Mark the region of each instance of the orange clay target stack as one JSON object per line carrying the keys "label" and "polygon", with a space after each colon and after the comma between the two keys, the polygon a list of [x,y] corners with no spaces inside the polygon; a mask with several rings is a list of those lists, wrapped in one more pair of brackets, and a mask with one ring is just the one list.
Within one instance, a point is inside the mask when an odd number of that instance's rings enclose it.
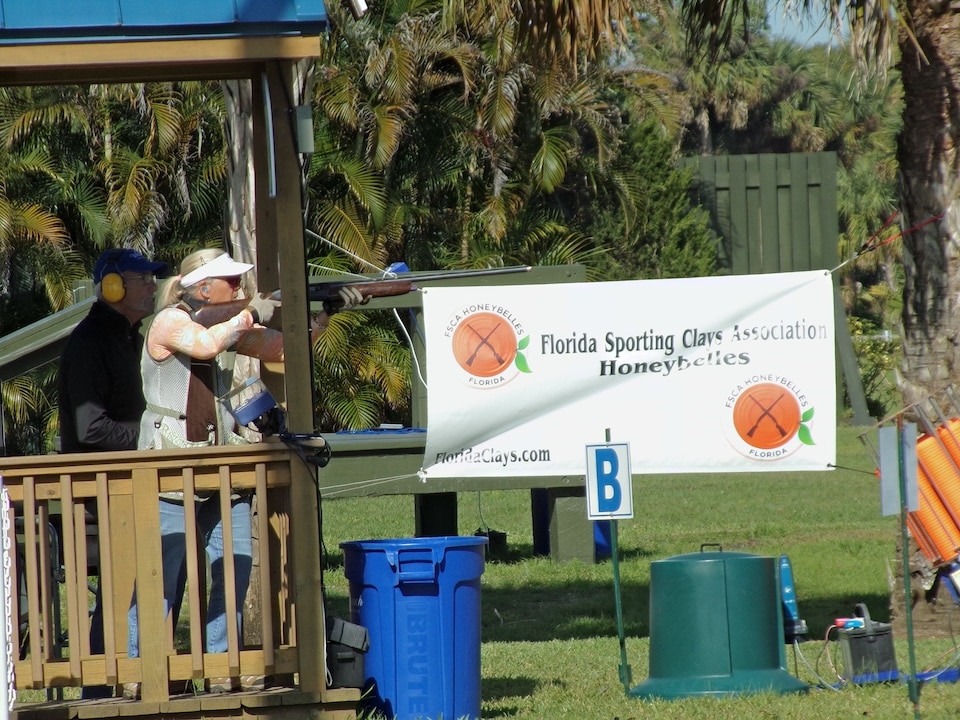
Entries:
{"label": "orange clay target stack", "polygon": [[[881,483],[881,507],[884,515],[901,514],[902,547],[908,548],[911,536],[920,552],[913,556],[904,551],[903,574],[905,598],[905,612],[911,668],[908,679],[910,699],[915,703],[919,700],[913,643],[910,579],[912,569],[919,563],[926,584],[942,582],[956,604],[960,604],[960,398],[953,387],[947,387],[947,415],[932,398],[905,408],[879,424],[877,456]],[[917,425],[904,423],[903,416],[909,412],[918,419],[920,434]]]}
{"label": "orange clay target stack", "polygon": [[[903,462],[911,465],[903,470],[908,480],[909,491],[904,501],[906,526],[928,565],[926,575],[931,578],[942,568],[950,568],[960,560],[960,397],[951,386],[947,391],[949,419],[932,399],[914,405],[887,419],[897,418],[902,422],[902,415],[909,411],[917,417],[920,426],[910,425],[914,432],[920,431],[915,443],[915,458],[905,455]],[[900,511],[899,501],[892,483],[883,482],[894,474],[896,458],[888,459],[885,468],[883,432],[895,430],[884,420],[880,425],[880,449],[874,453],[880,467],[884,514],[894,514]],[[960,602],[960,588],[950,585],[956,601]],[[883,485],[891,485],[884,491]]]}
{"label": "orange clay target stack", "polygon": [[[960,554],[960,403],[953,388],[948,388],[952,416],[949,420],[931,398],[928,404],[921,403],[916,406],[916,412],[922,431],[916,442],[917,468],[917,502],[915,508],[910,508],[907,514],[907,525],[915,541],[934,572],[953,565]],[[960,588],[948,582],[955,599],[960,599]]]}

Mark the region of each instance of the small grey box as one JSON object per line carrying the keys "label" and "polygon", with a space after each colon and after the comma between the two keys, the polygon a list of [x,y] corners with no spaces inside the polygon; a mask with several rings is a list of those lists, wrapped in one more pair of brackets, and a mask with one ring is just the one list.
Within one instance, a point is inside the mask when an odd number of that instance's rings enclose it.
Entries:
{"label": "small grey box", "polygon": [[334,618],[330,630],[328,640],[330,642],[337,643],[360,651],[365,653],[369,648],[369,634],[367,628],[363,626],[345,621],[339,618]]}

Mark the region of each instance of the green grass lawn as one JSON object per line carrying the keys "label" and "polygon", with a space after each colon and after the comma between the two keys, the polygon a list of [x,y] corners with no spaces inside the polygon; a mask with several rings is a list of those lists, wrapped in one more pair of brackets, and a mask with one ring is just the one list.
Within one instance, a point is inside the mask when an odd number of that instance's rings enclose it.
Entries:
{"label": "green grass lawn", "polygon": [[[838,686],[839,642],[823,640],[834,617],[852,615],[856,603],[866,603],[873,620],[888,622],[899,526],[897,517],[881,517],[879,486],[871,453],[858,438],[863,428],[838,428],[838,469],[821,472],[636,476],[634,486],[634,519],[618,523],[621,588],[627,659],[635,686],[648,678],[650,562],[700,550],[703,544],[719,544],[723,550],[775,557],[785,553],[791,559],[800,614],[809,626],[808,641],[785,649],[788,669],[812,687],[803,695],[739,695],[722,699],[693,698],[652,702],[628,696],[618,674],[620,659],[612,563],[557,562],[534,556],[528,491],[462,492],[459,496],[458,528],[463,535],[483,527],[507,533],[508,560],[487,563],[481,581],[481,659],[482,716],[488,719],[597,718],[844,718],[956,717],[960,690],[955,684],[931,682],[922,688],[920,705],[914,708],[905,683]],[[349,618],[348,588],[343,573],[340,541],[411,537],[414,532],[414,501],[405,495],[323,501],[323,535],[327,558],[325,584],[332,614]],[[958,665],[955,638],[917,639],[916,656],[918,672]],[[904,673],[910,669],[906,637],[894,636],[898,666]],[[697,642],[678,634],[676,642]],[[336,472],[335,460],[325,472]]]}

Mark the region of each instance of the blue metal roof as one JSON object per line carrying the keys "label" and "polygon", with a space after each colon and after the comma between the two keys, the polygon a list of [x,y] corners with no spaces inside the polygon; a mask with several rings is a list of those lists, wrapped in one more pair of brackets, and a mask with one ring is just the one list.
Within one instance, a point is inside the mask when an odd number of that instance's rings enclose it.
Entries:
{"label": "blue metal roof", "polygon": [[110,39],[161,39],[191,37],[235,37],[294,34],[315,34],[325,28],[328,16],[322,0],[26,0],[0,0],[0,44],[87,41]]}

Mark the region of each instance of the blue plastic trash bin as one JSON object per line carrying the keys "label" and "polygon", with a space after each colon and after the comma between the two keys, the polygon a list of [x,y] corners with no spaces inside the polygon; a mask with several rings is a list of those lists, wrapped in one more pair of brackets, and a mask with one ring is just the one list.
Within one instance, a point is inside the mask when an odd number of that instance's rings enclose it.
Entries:
{"label": "blue plastic trash bin", "polygon": [[351,621],[368,628],[370,648],[364,658],[365,682],[364,704],[390,718],[401,720],[473,720],[480,717],[480,578],[484,570],[486,537],[459,536],[424,538],[354,541],[339,544],[344,552],[344,571],[349,584]]}

